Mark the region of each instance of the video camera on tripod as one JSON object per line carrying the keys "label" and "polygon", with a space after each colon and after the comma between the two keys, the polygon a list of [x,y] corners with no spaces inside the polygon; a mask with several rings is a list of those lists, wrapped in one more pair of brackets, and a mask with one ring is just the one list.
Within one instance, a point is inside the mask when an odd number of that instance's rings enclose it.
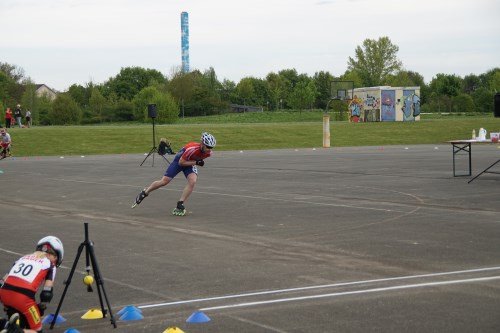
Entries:
{"label": "video camera on tripod", "polygon": [[156,145],[155,130],[155,120],[158,116],[156,104],[149,104],[147,105],[148,117],[152,119],[153,131],[153,146],[150,151],[144,159],[140,165],[141,167],[143,164],[149,156],[153,155],[152,167],[154,167],[154,153],[159,153],[168,164],[170,164],[169,160],[163,155],[165,154],[160,154],[160,153]]}

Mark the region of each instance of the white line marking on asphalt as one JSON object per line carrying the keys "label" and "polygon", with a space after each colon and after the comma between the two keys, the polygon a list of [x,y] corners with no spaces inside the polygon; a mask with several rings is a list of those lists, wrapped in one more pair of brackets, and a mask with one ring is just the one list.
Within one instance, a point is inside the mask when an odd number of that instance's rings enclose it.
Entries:
{"label": "white line marking on asphalt", "polygon": [[432,273],[416,275],[377,279],[357,281],[339,283],[302,287],[283,289],[265,291],[248,293],[237,294],[195,299],[169,302],[163,303],[143,305],[137,307],[141,309],[184,304],[226,299],[239,298],[271,294],[275,294],[291,292],[311,290],[314,289],[329,288],[362,284],[410,279],[432,277],[470,273],[484,272],[489,271],[500,270],[500,266],[490,267],[456,271]]}
{"label": "white line marking on asphalt", "polygon": [[488,277],[468,279],[434,282],[387,287],[362,290],[315,295],[306,296],[262,301],[242,303],[227,305],[203,308],[199,309],[199,311],[207,311],[224,309],[262,305],[277,303],[307,300],[331,297],[358,294],[370,293],[406,289],[438,286],[447,285],[468,283],[488,281],[496,280],[500,279],[500,276],[491,276],[493,277]]}
{"label": "white line marking on asphalt", "polygon": [[[157,292],[154,292],[150,290],[130,284],[126,283],[116,280],[108,278],[102,278],[102,280],[126,287],[135,290],[158,297],[166,297],[168,296]],[[21,254],[21,253],[14,252],[6,249],[0,248],[0,252],[4,252],[10,254],[15,255],[19,257],[26,255],[26,253]],[[75,270],[75,273],[78,273],[83,276],[87,275],[87,271]],[[70,267],[69,267],[62,265],[58,268],[61,269],[65,269],[70,270]]]}
{"label": "white line marking on asphalt", "polygon": [[16,255],[20,256],[24,255],[22,254],[5,249],[1,248],[0,247],[0,251],[7,253]]}
{"label": "white line marking on asphalt", "polygon": [[275,332],[278,333],[289,333],[286,331],[284,331],[274,327],[267,325],[259,323],[255,321],[239,317],[239,316],[230,315],[226,315],[227,317],[232,318],[236,320],[263,328],[269,331]]}
{"label": "white line marking on asphalt", "polygon": [[[317,202],[302,200],[297,200],[277,198],[273,197],[259,196],[246,195],[236,194],[230,194],[214,192],[194,191],[194,193],[199,193],[204,194],[244,198],[251,199],[266,200],[270,200],[284,202],[302,203],[315,205],[318,206],[325,206],[336,207],[353,208],[357,210],[370,210],[390,212],[406,212],[394,209],[386,209],[380,208],[359,206],[342,204],[326,203]],[[129,187],[140,188],[136,186],[126,184],[104,183],[98,182],[75,180],[65,179],[51,178],[47,179],[60,181],[81,183],[90,184],[109,186]],[[182,189],[166,188],[161,188],[160,190],[181,192],[184,190]]]}

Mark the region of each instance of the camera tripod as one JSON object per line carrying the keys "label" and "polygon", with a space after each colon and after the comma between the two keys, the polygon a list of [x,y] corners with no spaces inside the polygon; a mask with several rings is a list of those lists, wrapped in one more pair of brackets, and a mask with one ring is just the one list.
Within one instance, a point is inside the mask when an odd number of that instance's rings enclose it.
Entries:
{"label": "camera tripod", "polygon": [[[94,273],[101,308],[104,318],[109,311],[111,324],[116,328],[117,327],[116,322],[113,316],[110,304],[105,291],[102,278],[100,272],[95,255],[93,246],[93,242],[89,240],[88,233],[88,223],[84,223],[85,236],[85,240],[79,245],[76,257],[72,267],[68,279],[64,283],[65,287],[60,300],[56,311],[50,325],[50,329],[53,329],[67,291],[69,287],[78,262],[84,248],[85,248],[86,262],[86,269],[88,275],[92,266]],[[107,309],[105,309],[103,301],[103,295],[106,302]],[[92,290],[89,284],[87,291],[91,292]]]}
{"label": "camera tripod", "polygon": [[[140,165],[141,166],[143,165],[147,158],[151,156],[152,154],[152,167],[154,167],[154,161],[155,153],[158,153],[158,149],[156,145],[155,132],[155,117],[152,117],[153,131],[153,146],[149,152]],[[161,156],[162,156],[166,163],[170,164],[170,163],[167,158],[163,155],[158,154]]]}

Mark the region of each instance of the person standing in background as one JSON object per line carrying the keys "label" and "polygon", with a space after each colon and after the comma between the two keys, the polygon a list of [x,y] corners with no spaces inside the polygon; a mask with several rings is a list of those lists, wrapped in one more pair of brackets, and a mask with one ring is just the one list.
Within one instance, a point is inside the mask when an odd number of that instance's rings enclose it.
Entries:
{"label": "person standing in background", "polygon": [[12,112],[10,108],[7,108],[5,112],[5,120],[6,124],[5,127],[7,128],[11,128],[12,118],[13,120]]}
{"label": "person standing in background", "polygon": [[30,109],[27,109],[25,116],[26,120],[26,124],[28,128],[31,127],[32,123],[32,121]]}
{"label": "person standing in background", "polygon": [[20,129],[21,127],[22,129],[22,124],[21,119],[22,121],[22,116],[21,105],[19,104],[17,104],[16,109],[14,111],[14,116],[17,123]]}

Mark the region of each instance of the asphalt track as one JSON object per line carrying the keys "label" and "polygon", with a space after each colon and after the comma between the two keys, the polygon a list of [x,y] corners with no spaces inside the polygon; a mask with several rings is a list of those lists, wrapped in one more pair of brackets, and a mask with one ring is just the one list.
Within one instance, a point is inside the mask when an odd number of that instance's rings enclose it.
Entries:
{"label": "asphalt track", "polygon": [[[183,218],[169,215],[186,183],[183,177],[177,177],[170,185],[153,193],[134,209],[129,208],[135,196],[144,187],[163,174],[165,163],[156,155],[154,168],[151,157],[140,167],[143,155],[8,158],[0,162],[0,212],[1,216],[0,271],[6,272],[17,257],[32,250],[37,239],[52,233],[64,241],[66,252],[63,266],[58,272],[54,300],[46,312],[54,313],[79,246],[84,240],[84,222],[88,224],[106,291],[119,328],[113,329],[109,319],[85,320],[80,318],[88,309],[99,307],[98,293],[88,293],[82,282],[85,260],[81,257],[60,313],[67,321],[51,330],[60,333],[72,327],[82,332],[163,332],[169,327],[177,327],[187,333],[206,332],[500,332],[500,175],[486,174],[467,185],[468,177],[453,177],[451,145],[406,146],[218,152],[203,167],[194,193],[186,204],[189,214]],[[473,174],[485,168],[500,156],[500,146],[473,147]],[[129,304],[141,309],[145,319],[122,322],[116,312]],[[207,323],[185,323],[188,316],[200,310],[212,319]],[[465,167],[465,158],[458,166]]]}

